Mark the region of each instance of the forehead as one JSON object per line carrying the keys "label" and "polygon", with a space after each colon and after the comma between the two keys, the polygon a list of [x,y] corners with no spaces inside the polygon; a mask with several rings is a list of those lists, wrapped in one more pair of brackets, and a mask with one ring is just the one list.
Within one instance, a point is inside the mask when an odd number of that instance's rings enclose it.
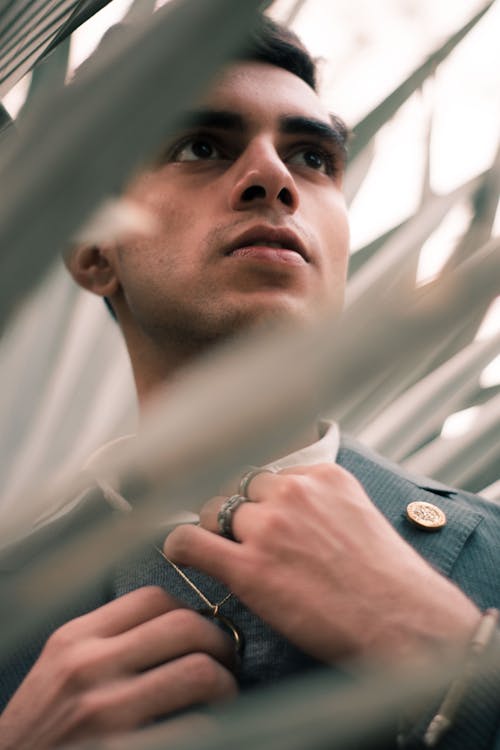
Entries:
{"label": "forehead", "polygon": [[330,115],[318,96],[302,79],[286,70],[266,63],[256,62],[242,62],[230,66],[224,70],[200,102],[201,106],[216,110],[228,110],[241,114],[249,126],[266,124],[273,125],[284,116],[306,116],[330,123]]}

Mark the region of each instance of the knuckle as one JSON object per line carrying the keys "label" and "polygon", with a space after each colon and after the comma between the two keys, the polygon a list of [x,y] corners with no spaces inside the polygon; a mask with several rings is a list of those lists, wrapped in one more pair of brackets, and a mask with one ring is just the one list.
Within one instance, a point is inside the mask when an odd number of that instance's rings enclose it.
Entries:
{"label": "knuckle", "polygon": [[352,504],[364,507],[369,499],[363,486],[359,480],[352,474],[342,469],[342,473],[339,476],[338,485],[344,494],[346,498],[348,498]]}
{"label": "knuckle", "polygon": [[260,520],[260,536],[263,541],[269,536],[275,539],[279,539],[283,535],[288,534],[291,525],[290,514],[285,512],[284,506],[269,506],[261,513]]}
{"label": "knuckle", "polygon": [[202,634],[205,628],[204,626],[209,623],[198,613],[196,611],[185,608],[181,608],[169,613],[169,622],[185,634],[189,633],[192,635],[197,636]]}
{"label": "knuckle", "polygon": [[227,699],[236,697],[239,691],[237,680],[232,673],[225,669],[221,668],[220,675],[217,686],[217,693],[214,697],[214,699]]}
{"label": "knuckle", "polygon": [[185,553],[190,551],[192,544],[192,537],[193,527],[189,524],[181,524],[168,534],[168,535],[164,544],[164,551],[167,557],[174,559],[177,557],[182,557]]}
{"label": "knuckle", "polygon": [[223,668],[211,657],[205,653],[200,652],[191,654],[186,659],[186,664],[187,674],[190,682],[196,686],[196,691],[203,695],[209,694],[215,689],[220,678],[220,672]]}
{"label": "knuckle", "polygon": [[341,466],[335,465],[335,471],[334,475],[337,480],[346,483],[346,485],[350,485],[362,487],[359,481],[351,472]]}
{"label": "knuckle", "polygon": [[133,592],[136,596],[141,598],[141,604],[149,609],[160,609],[164,608],[169,604],[171,599],[165,590],[156,585],[142,587]]}
{"label": "knuckle", "polygon": [[76,726],[85,727],[86,732],[100,731],[112,728],[115,723],[112,719],[114,714],[108,700],[107,702],[99,692],[88,692],[81,695],[76,705],[74,721]]}
{"label": "knuckle", "polygon": [[57,666],[57,673],[60,683],[68,690],[72,693],[77,693],[82,691],[92,684],[101,671],[101,659],[99,654],[95,653],[93,649],[79,645],[65,651]]}
{"label": "knuckle", "polygon": [[325,484],[338,490],[343,493],[349,493],[363,491],[363,487],[357,478],[348,470],[337,464],[322,463],[311,467],[311,477],[322,484]]}
{"label": "knuckle", "polygon": [[290,475],[280,475],[279,481],[274,484],[272,500],[275,505],[284,505],[289,508],[293,504],[298,503],[300,504],[307,495],[307,482],[304,481],[304,477],[297,475]]}
{"label": "knuckle", "polygon": [[64,624],[52,633],[46,642],[44,650],[52,655],[53,654],[57,655],[73,647],[78,640],[79,636],[77,624],[77,620],[73,620]]}
{"label": "knuckle", "polygon": [[321,481],[325,481],[329,482],[334,481],[338,478],[341,477],[344,471],[341,467],[336,464],[324,463],[314,465],[311,469],[311,474],[315,477]]}

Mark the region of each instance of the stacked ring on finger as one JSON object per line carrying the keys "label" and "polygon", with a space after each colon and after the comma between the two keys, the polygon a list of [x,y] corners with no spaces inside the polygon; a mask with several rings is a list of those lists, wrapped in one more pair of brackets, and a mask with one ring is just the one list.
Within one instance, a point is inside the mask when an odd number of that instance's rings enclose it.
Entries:
{"label": "stacked ring on finger", "polygon": [[221,507],[217,515],[217,521],[219,530],[221,535],[235,542],[234,534],[233,536],[232,522],[233,514],[240,505],[247,502],[252,502],[245,496],[238,493],[227,498]]}
{"label": "stacked ring on finger", "polygon": [[262,473],[276,473],[274,469],[270,468],[256,467],[252,467],[243,474],[240,480],[238,491],[240,495],[248,499],[250,499],[248,496],[248,489],[251,481],[258,475]]}

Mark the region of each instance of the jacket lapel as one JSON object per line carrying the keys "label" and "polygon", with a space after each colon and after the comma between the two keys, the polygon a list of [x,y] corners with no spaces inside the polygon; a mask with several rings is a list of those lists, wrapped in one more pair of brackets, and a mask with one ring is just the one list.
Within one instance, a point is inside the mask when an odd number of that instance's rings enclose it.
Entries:
{"label": "jacket lapel", "polygon": [[[338,459],[338,463],[357,477],[372,500],[405,540],[442,573],[449,576],[456,560],[468,538],[483,518],[480,512],[472,511],[460,493],[436,481],[420,477],[414,478],[399,467],[370,451],[351,439],[342,437]],[[445,512],[447,520],[445,526],[437,531],[430,532],[414,526],[406,517],[406,506],[413,501],[432,503]]]}

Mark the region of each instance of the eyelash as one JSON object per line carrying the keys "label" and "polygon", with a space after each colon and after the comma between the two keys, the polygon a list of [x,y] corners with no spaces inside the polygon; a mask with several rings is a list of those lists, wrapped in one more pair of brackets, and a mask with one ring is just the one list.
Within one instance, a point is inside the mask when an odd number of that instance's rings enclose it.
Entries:
{"label": "eyelash", "polygon": [[[305,164],[303,166],[312,170],[333,178],[339,173],[339,156],[331,150],[312,142],[308,143],[303,143],[295,144],[288,155],[284,160],[286,162],[298,154],[309,151],[318,154],[324,163],[324,171],[320,169],[316,169]],[[237,159],[238,153],[230,154],[227,147],[222,147],[217,138],[210,134],[199,133],[190,135],[174,145],[163,158],[161,162],[175,162],[178,158],[180,154],[188,145],[198,141],[206,141],[220,154],[220,158],[224,160]],[[213,159],[184,160],[189,162],[206,161],[216,161],[217,157]]]}
{"label": "eyelash", "polygon": [[[324,172],[320,169],[314,169],[314,167],[309,167],[310,169],[327,175],[333,177],[338,173],[338,158],[336,154],[325,148],[314,143],[307,143],[303,144],[298,144],[287,158],[289,159],[298,154],[310,152],[314,153],[320,156],[324,164]],[[309,165],[303,165],[307,167]]]}
{"label": "eyelash", "polygon": [[164,161],[171,162],[175,162],[184,148],[190,144],[198,141],[206,141],[218,152],[222,155],[222,158],[230,158],[219,144],[217,139],[212,135],[206,135],[202,133],[198,134],[192,135],[186,137],[172,147],[167,153]]}

